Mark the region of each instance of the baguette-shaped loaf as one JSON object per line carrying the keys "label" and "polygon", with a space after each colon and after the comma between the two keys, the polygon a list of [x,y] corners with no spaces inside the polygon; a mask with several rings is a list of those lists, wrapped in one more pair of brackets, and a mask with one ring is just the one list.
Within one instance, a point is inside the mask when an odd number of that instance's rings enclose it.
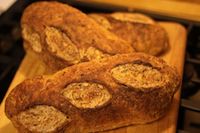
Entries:
{"label": "baguette-shaped loaf", "polygon": [[8,96],[5,103],[5,113],[19,131],[20,133],[39,132],[54,132],[81,133],[102,131],[116,128],[133,124],[142,124],[154,121],[164,116],[169,109],[175,91],[179,88],[180,82],[179,74],[162,60],[152,56],[140,53],[135,53],[131,54],[121,54],[98,60],[82,63],[68,67],[50,76],[39,76],[32,79],[27,79],[15,87]]}
{"label": "baguette-shaped loaf", "polygon": [[91,17],[95,20],[101,25],[110,31],[114,33],[119,37],[131,43],[137,52],[144,52],[149,54],[158,56],[163,53],[167,50],[169,46],[168,43],[168,36],[164,28],[163,28],[152,19],[149,17],[142,14],[135,13],[115,12],[117,13],[105,14],[97,14],[93,13],[88,15]]}
{"label": "baguette-shaped loaf", "polygon": [[99,59],[111,55],[125,53],[130,53],[135,51],[130,44],[124,40],[118,37],[114,34],[110,32],[103,27],[98,24],[92,19],[85,14],[78,10],[65,4],[60,3],[56,2],[36,2],[27,7],[24,12],[21,20],[22,34],[24,40],[25,48],[32,50],[44,60],[48,67],[55,71],[63,68],[67,66],[94,59]]}

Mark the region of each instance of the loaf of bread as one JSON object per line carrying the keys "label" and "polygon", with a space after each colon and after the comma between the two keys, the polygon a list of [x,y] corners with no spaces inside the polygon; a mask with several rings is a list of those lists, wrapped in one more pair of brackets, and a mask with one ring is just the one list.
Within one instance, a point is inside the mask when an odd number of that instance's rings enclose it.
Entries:
{"label": "loaf of bread", "polygon": [[103,131],[133,124],[142,124],[154,121],[164,116],[169,109],[171,103],[175,92],[179,87],[180,83],[180,79],[176,70],[169,66],[161,59],[141,53],[135,53],[131,54],[121,54],[98,60],[82,63],[65,68],[52,75],[44,76],[38,76],[32,79],[27,79],[15,87],[8,96],[5,103],[5,112],[7,116],[20,133],[24,133],[35,132],[33,133],[56,132],[81,133]]}
{"label": "loaf of bread", "polygon": [[76,9],[67,5],[56,2],[36,2],[26,8],[24,12],[21,20],[22,34],[24,40],[25,48],[29,50],[33,51],[43,59],[47,66],[55,71],[63,68],[67,66],[94,59],[98,59],[106,57],[111,55],[125,53],[130,53],[135,51],[130,44],[122,39],[119,38],[114,34],[110,32],[103,27],[98,24],[92,19],[83,13]]}
{"label": "loaf of bread", "polygon": [[144,52],[149,54],[158,56],[166,51],[167,51],[168,47],[169,47],[168,42],[168,36],[164,28],[163,28],[152,19],[149,17],[142,14],[135,13],[115,12],[117,13],[107,14],[97,14],[93,13],[88,15],[91,17],[95,20],[101,25],[110,31],[114,33],[119,37],[131,43],[137,52]]}

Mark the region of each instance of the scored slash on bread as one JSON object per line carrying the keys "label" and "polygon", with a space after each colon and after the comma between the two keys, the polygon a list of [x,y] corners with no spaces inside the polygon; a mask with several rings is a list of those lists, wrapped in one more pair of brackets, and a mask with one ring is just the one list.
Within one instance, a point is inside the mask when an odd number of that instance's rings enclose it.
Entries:
{"label": "scored slash on bread", "polygon": [[65,4],[60,3],[56,2],[36,2],[27,7],[24,12],[21,20],[22,34],[24,41],[25,48],[29,51],[29,50],[33,51],[43,59],[47,66],[55,71],[66,67],[67,66],[94,59],[98,59],[106,57],[114,54],[131,53],[135,51],[133,47],[126,41],[118,37],[101,26],[92,19],[85,14],[78,10]]}
{"label": "scored slash on bread", "polygon": [[164,116],[169,109],[173,98],[173,96],[180,85],[180,78],[176,70],[169,66],[161,59],[148,55],[140,53],[134,53],[132,54],[121,54],[98,60],[82,63],[68,67],[52,75],[44,76],[38,76],[31,79],[27,79],[15,87],[8,96],[5,103],[5,113],[20,133],[31,132],[74,132],[79,133],[103,131],[133,124],[142,124],[154,121]]}
{"label": "scored slash on bread", "polygon": [[115,13],[108,14],[98,13],[92,13],[88,15],[92,18],[102,26],[118,36],[118,37],[123,39],[131,43],[136,52],[144,52],[149,54],[158,56],[166,51],[167,51],[168,47],[169,47],[168,36],[164,28],[163,28],[152,19],[149,17],[142,14],[134,13],[119,12],[115,12]]}

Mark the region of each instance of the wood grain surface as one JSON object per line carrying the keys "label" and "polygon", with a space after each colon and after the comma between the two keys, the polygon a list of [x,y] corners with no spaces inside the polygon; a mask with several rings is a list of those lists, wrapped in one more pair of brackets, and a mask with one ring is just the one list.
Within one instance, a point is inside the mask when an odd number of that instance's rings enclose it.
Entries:
{"label": "wood grain surface", "polygon": [[[176,131],[176,126],[178,113],[180,98],[180,88],[176,93],[174,97],[173,102],[170,109],[166,115],[166,116],[152,123],[143,125],[134,125],[117,129],[109,131],[106,132],[111,133],[175,133]],[[168,34],[170,41],[170,48],[165,54],[161,56],[166,62],[172,66],[176,67],[181,76],[182,76],[183,70],[185,51],[186,43],[186,31],[184,27],[176,23],[169,23],[162,22],[161,25],[165,28],[168,33]],[[35,76],[36,75],[42,74],[46,71],[40,60],[34,55],[30,53],[24,57],[24,58],[13,80],[5,97],[6,97],[8,94],[15,86],[26,78],[30,78]],[[17,132],[8,118],[5,116],[4,111],[5,98],[4,99],[0,107],[0,133],[15,133]]]}
{"label": "wood grain surface", "polygon": [[194,1],[184,0],[74,0],[78,3],[81,3],[85,5],[90,5],[96,7],[96,6],[100,7],[104,7],[107,6],[112,7],[116,6],[117,7],[121,7],[129,10],[130,11],[140,11],[151,14],[164,16],[167,17],[172,17],[181,19],[193,22],[200,24],[200,4],[194,3]]}

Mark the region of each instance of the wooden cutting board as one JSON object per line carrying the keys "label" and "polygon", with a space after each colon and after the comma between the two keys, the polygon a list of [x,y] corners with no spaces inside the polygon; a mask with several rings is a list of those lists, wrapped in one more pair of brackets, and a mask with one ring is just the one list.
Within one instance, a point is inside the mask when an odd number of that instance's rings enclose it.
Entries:
{"label": "wooden cutting board", "polygon": [[137,11],[146,13],[159,16],[165,16],[165,18],[170,17],[182,20],[186,20],[188,23],[189,21],[195,23],[200,24],[200,2],[196,2],[200,0],[122,0],[124,1],[120,0],[74,0],[73,2],[87,6],[104,8],[107,9],[105,7],[116,9],[121,9],[131,11]]}
{"label": "wooden cutting board", "polygon": [[[165,117],[164,117],[159,120],[149,124],[141,125],[134,125],[117,129],[109,131],[107,132],[112,133],[175,133],[176,131],[176,127],[180,97],[180,88],[176,93],[174,97],[172,105]],[[166,62],[172,66],[175,66],[182,77],[183,70],[186,41],[186,31],[184,27],[179,24],[176,23],[164,22],[159,23],[165,28],[168,33],[170,44],[170,48],[165,54],[161,56]],[[36,75],[45,73],[45,69],[40,60],[32,54],[28,53],[25,57],[22,62],[13,80],[5,97],[6,97],[8,94],[15,86],[26,78],[35,76]],[[7,118],[4,113],[5,98],[4,99],[0,107],[0,133],[15,133],[17,132],[14,128],[12,124]]]}

